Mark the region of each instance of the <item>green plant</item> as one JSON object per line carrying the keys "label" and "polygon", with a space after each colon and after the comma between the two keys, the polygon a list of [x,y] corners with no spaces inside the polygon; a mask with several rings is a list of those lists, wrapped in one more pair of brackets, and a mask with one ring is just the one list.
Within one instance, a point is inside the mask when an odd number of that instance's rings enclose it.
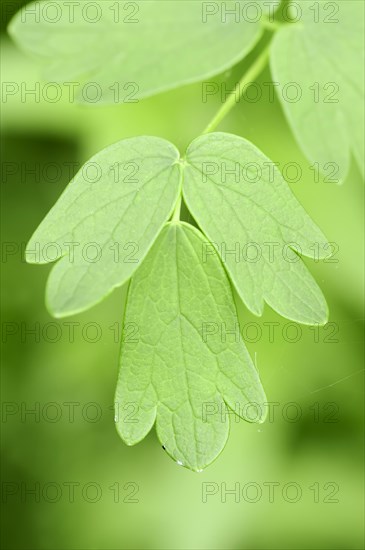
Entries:
{"label": "green plant", "polygon": [[[245,138],[213,131],[235,105],[236,95],[233,91],[201,136],[192,141],[183,158],[173,144],[157,137],[137,137],[121,141],[99,152],[81,169],[34,234],[27,248],[27,260],[39,263],[58,260],[47,283],[47,304],[53,316],[60,317],[84,311],[131,278],[124,324],[136,323],[140,339],[124,339],[116,398],[116,422],[119,433],[128,444],[138,443],[156,423],[159,440],[174,460],[193,470],[202,470],[224,448],[229,427],[217,414],[205,414],[241,403],[240,414],[247,421],[264,422],[266,398],[257,373],[243,342],[226,342],[216,333],[204,333],[203,328],[212,323],[235,325],[237,318],[230,282],[251,313],[261,316],[265,302],[281,315],[304,324],[326,324],[328,312],[324,296],[297,254],[316,259],[330,257],[331,249],[322,233],[305,212],[272,162]],[[327,9],[331,3],[299,1],[294,4],[302,10],[299,23],[290,3],[265,2],[256,21],[242,15],[253,2],[237,1],[239,16],[223,21],[220,2],[99,1],[100,19],[94,20],[80,8],[63,2],[56,21],[45,15],[46,0],[32,4],[36,19],[29,24],[22,10],[10,24],[10,33],[24,49],[46,59],[46,77],[57,82],[79,77],[84,82],[97,82],[103,104],[121,101],[121,89],[131,97],[138,88],[139,98],[212,76],[230,67],[247,54],[262,37],[264,47],[238,85],[242,87],[256,78],[270,58],[273,76],[282,92],[286,82],[299,82],[307,94],[298,101],[283,101],[283,108],[300,145],[322,173],[331,164],[338,166],[338,180],[343,181],[349,170],[351,151],[361,168],[362,135],[355,120],[363,114],[363,93],[351,75],[362,70],[362,3],[351,0],[341,4],[339,13]],[[180,220],[182,199],[200,229]],[[238,244],[245,246],[245,259],[226,253]],[[338,81],[342,101],[333,100],[337,88],[325,88]],[[56,251],[51,260],[44,251],[51,246]],[[326,101],[309,99],[324,93]],[[123,414],[132,404],[133,416]],[[92,248],[96,256],[84,254]]]}

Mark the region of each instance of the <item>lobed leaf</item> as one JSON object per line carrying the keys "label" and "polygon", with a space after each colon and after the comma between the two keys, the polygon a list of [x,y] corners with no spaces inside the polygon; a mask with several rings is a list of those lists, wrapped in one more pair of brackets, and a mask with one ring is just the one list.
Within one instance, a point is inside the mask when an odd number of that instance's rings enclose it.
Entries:
{"label": "lobed leaf", "polygon": [[[121,437],[130,445],[142,440],[155,423],[160,442],[175,461],[198,472],[217,457],[226,443],[229,429],[227,406],[245,420],[263,422],[266,413],[265,396],[259,378],[239,333],[238,319],[227,273],[239,294],[251,311],[261,315],[265,301],[285,317],[304,323],[325,323],[327,316],[327,307],[321,292],[296,253],[310,256],[312,248],[322,257],[327,255],[325,238],[293,196],[277,169],[257,148],[242,138],[229,134],[215,133],[199,137],[189,146],[185,159],[181,159],[175,147],[165,140],[149,137],[127,139],[103,150],[84,165],[36,231],[27,247],[27,260],[42,263],[58,259],[47,284],[47,299],[51,310],[58,317],[87,309],[132,276],[126,307],[125,326],[137,327],[137,339],[124,335],[116,397],[116,424]],[[205,234],[183,222],[167,222],[182,192],[190,211]],[[241,248],[254,244],[261,254],[254,260],[243,258]],[[133,242],[137,247],[137,261],[126,261],[126,250]],[[100,257],[93,260],[86,251],[91,246],[101,251]],[[284,246],[292,255],[282,256]],[[89,169],[96,170],[97,177],[91,177]],[[49,258],[49,248],[57,252]],[[127,414],[130,406],[134,415]]]}
{"label": "lobed leaf", "polygon": [[[168,224],[163,230],[141,267],[133,278],[130,286],[125,317],[125,325],[132,323],[138,327],[138,338],[132,342],[126,337],[121,351],[120,370],[116,394],[117,412],[116,417],[118,432],[127,444],[133,445],[146,436],[155,422],[158,436],[163,446],[175,461],[190,469],[199,471],[215,459],[225,445],[230,427],[225,403],[245,420],[263,422],[266,411],[266,399],[258,375],[242,340],[234,337],[222,338],[222,326],[235,330],[238,321],[229,281],[217,255],[212,255],[207,263],[202,262],[201,249],[205,239],[201,233],[191,226],[182,222]],[[126,414],[130,406],[134,415]]]}
{"label": "lobed leaf", "polygon": [[45,218],[28,243],[26,254],[27,262],[42,263],[59,260],[51,272],[47,286],[47,300],[49,309],[57,317],[74,314],[88,308],[98,302],[116,287],[120,286],[130,278],[149,250],[164,224],[170,216],[179,193],[181,173],[178,151],[173,145],[163,139],[152,137],[138,137],[121,141],[101,151],[83,166]]}
{"label": "lobed leaf", "polygon": [[240,297],[251,311],[258,316],[262,314],[265,301],[275,310],[285,317],[306,324],[324,324],[327,320],[327,305],[319,288],[300,259],[292,250],[307,256],[315,256],[316,250],[321,258],[329,255],[326,239],[295,198],[274,164],[253,145],[241,137],[224,133],[214,133],[198,137],[188,148],[184,167],[183,188],[184,199],[191,213],[208,239],[204,253],[207,258],[214,245],[220,255],[229,275]]}
{"label": "lobed leaf", "polygon": [[[298,23],[286,25],[280,29],[274,38],[271,50],[271,67],[274,81],[278,84],[279,95],[284,111],[299,144],[310,161],[318,164],[322,172],[327,175],[334,169],[339,182],[344,180],[348,172],[352,153],[360,169],[364,175],[364,162],[363,158],[364,146],[364,50],[363,46],[364,28],[364,2],[356,0],[311,3],[306,0],[300,0],[296,2],[295,16],[301,18]],[[289,99],[284,88],[291,83],[296,87],[297,93],[293,87]]]}
{"label": "lobed leaf", "polygon": [[[248,0],[220,3],[199,1],[151,0],[134,1],[106,0],[92,3],[94,7],[88,7],[90,2],[81,0],[71,10],[70,2],[60,1],[57,11],[54,2],[42,0],[23,7],[9,25],[9,33],[21,48],[44,61],[46,66],[45,77],[52,81],[78,81],[96,84],[100,92],[99,102],[108,103],[128,101],[139,99],[185,84],[207,78],[231,67],[249,52],[262,34],[262,27],[253,12],[243,17],[244,10],[252,4]],[[268,8],[267,3],[261,8],[264,13]],[[81,94],[79,100],[86,100]],[[34,11],[38,16],[29,12]]]}

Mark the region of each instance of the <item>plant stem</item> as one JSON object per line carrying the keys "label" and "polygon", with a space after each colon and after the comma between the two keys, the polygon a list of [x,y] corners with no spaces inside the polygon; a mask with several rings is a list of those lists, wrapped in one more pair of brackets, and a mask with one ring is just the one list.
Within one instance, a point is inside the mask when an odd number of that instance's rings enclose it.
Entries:
{"label": "plant stem", "polygon": [[[214,117],[205,129],[202,134],[205,134],[213,131],[227,115],[235,105],[236,101],[236,91],[240,92],[242,86],[243,89],[248,84],[256,79],[258,75],[262,72],[268,60],[270,43],[268,43],[264,49],[244,75],[236,86],[234,91],[231,92],[227,100],[218,111]],[[177,222],[180,220],[180,216],[182,200],[182,195],[180,194],[171,218],[171,222]],[[241,91],[240,96],[243,95]]]}
{"label": "plant stem", "polygon": [[[234,91],[232,91],[225,102],[202,133],[205,134],[213,131],[228,114],[234,106],[237,101],[236,98],[236,91],[240,92],[247,84],[254,81],[264,68],[268,60],[270,43],[266,45],[264,49],[241,79],[236,86]],[[240,96],[243,95],[241,91]]]}
{"label": "plant stem", "polygon": [[176,222],[180,220],[180,215],[182,199],[182,196],[181,193],[178,199],[172,216],[171,221]]}
{"label": "plant stem", "polygon": [[268,19],[263,17],[261,20],[261,23],[265,29],[267,29],[270,31],[274,31],[274,32],[278,30],[283,26],[283,22],[277,21],[271,21]]}

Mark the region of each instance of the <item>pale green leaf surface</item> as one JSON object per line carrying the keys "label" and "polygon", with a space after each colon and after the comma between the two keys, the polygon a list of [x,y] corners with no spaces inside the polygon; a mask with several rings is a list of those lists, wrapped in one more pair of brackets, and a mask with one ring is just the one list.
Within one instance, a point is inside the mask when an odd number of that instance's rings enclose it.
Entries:
{"label": "pale green leaf surface", "polygon": [[21,48],[45,61],[46,66],[45,75],[49,80],[58,82],[69,81],[93,82],[100,86],[102,93],[99,102],[115,103],[115,83],[120,90],[120,101],[127,101],[128,94],[136,90],[132,85],[129,89],[128,83],[135,83],[139,91],[134,98],[141,98],[188,83],[212,76],[234,65],[251,50],[261,35],[262,30],[259,22],[251,22],[255,18],[249,10],[248,17],[241,16],[246,5],[251,4],[246,0],[225,3],[227,10],[238,8],[238,15],[227,13],[225,23],[221,12],[222,6],[217,3],[211,3],[210,10],[217,8],[217,13],[207,16],[205,23],[202,16],[207,3],[197,0],[152,0],[131,2],[110,0],[92,3],[99,5],[100,19],[92,24],[87,19],[96,18],[97,12],[91,9],[83,18],[82,10],[87,1],[83,0],[74,9],[74,21],[70,22],[68,3],[61,1],[60,19],[52,22],[56,12],[50,8],[49,15],[45,8],[47,0],[28,5],[30,10],[38,3],[40,12],[39,20],[22,10],[14,17],[8,31]]}
{"label": "pale green leaf surface", "polygon": [[[215,459],[225,445],[229,429],[229,419],[222,412],[226,403],[248,421],[264,421],[266,399],[258,375],[242,340],[227,336],[226,342],[220,337],[223,322],[228,329],[234,329],[238,321],[230,285],[223,267],[217,255],[211,256],[206,264],[201,261],[201,249],[205,239],[195,228],[183,223],[169,223],[163,230],[142,265],[133,278],[130,286],[124,324],[133,323],[138,326],[138,340],[134,342],[125,341],[122,346],[119,378],[115,398],[118,408],[117,429],[124,441],[131,445],[145,437],[155,422],[158,437],[168,453],[179,463],[190,469],[199,471]],[[216,324],[220,329],[204,338],[202,330],[204,323]],[[135,408],[134,418],[120,414],[132,404]],[[215,412],[204,416],[203,411],[207,405]]]}
{"label": "pale green leaf surface", "polygon": [[131,277],[145,256],[166,221],[170,217],[180,189],[181,173],[178,150],[166,140],[153,137],[139,137],[125,140],[106,148],[93,157],[77,174],[35,232],[27,247],[26,257],[28,262],[43,263],[50,261],[50,256],[57,249],[58,261],[51,272],[47,286],[47,301],[54,316],[64,316],[81,311],[96,303]]}
{"label": "pale green leaf surface", "polygon": [[[363,174],[364,171],[364,2],[357,0],[341,0],[337,2],[320,2],[312,3],[305,0],[298,0],[297,4],[301,10],[300,22],[287,25],[280,29],[274,38],[271,51],[271,66],[274,82],[279,84],[278,89],[284,111],[299,144],[310,161],[319,164],[324,174],[328,174],[329,170],[324,167],[328,163],[334,163],[339,166],[336,176],[341,183],[348,173],[352,152]],[[285,100],[286,95],[284,87],[293,82],[300,90],[302,95],[297,102]],[[316,82],[320,88],[319,102],[314,100],[314,92],[312,88]],[[319,6],[319,22],[315,21],[314,7]],[[290,94],[295,97],[295,90],[291,86]]]}
{"label": "pale green leaf surface", "polygon": [[[284,317],[306,324],[325,323],[327,319],[327,306],[321,291],[299,257],[294,254],[291,248],[307,256],[314,256],[317,249],[321,258],[329,255],[326,239],[293,195],[279,172],[270,160],[253,145],[241,137],[223,133],[216,133],[198,137],[188,148],[184,169],[183,188],[184,199],[190,211],[210,242],[214,243],[221,256],[227,271],[240,297],[253,313],[261,315],[263,311],[264,301]],[[239,255],[228,253],[238,247]]]}

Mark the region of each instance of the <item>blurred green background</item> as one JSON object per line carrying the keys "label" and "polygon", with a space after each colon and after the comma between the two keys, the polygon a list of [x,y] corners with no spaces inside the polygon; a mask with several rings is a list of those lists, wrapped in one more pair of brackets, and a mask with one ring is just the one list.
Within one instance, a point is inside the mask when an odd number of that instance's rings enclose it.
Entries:
{"label": "blurred green background", "polygon": [[[119,344],[114,330],[121,324],[126,288],[122,288],[95,308],[69,319],[54,321],[44,307],[44,291],[49,268],[24,264],[23,246],[60,194],[79,165],[103,147],[122,138],[137,135],[157,135],[173,141],[182,152],[190,141],[201,132],[220,105],[218,95],[203,103],[199,83],[134,104],[105,107],[80,106],[63,101],[51,103],[18,93],[2,102],[2,374],[2,547],[7,550],[141,549],[363,549],[363,305],[363,184],[355,165],[344,185],[314,181],[313,172],[295,143],[277,99],[271,104],[266,93],[260,102],[241,101],[219,128],[248,138],[281,166],[296,161],[304,170],[300,181],[289,186],[330,240],[338,244],[337,262],[306,262],[326,296],[330,310],[330,325],[317,330],[299,326],[299,340],[294,342],[297,329],[266,307],[264,317],[257,319],[239,305],[241,324],[248,324],[249,350],[254,358],[269,400],[274,403],[272,418],[261,426],[232,421],[230,439],[222,455],[200,475],[176,466],[160,447],[154,432],[136,447],[129,448],[120,440],[114,427],[112,404],[117,375]],[[2,81],[34,88],[40,74],[39,67],[16,49],[5,34],[7,20],[22,2],[13,1],[2,10]],[[250,63],[251,55],[232,70],[212,80],[233,85]],[[277,322],[274,340],[268,336],[270,322]],[[262,83],[271,81],[268,69],[259,79]]]}

